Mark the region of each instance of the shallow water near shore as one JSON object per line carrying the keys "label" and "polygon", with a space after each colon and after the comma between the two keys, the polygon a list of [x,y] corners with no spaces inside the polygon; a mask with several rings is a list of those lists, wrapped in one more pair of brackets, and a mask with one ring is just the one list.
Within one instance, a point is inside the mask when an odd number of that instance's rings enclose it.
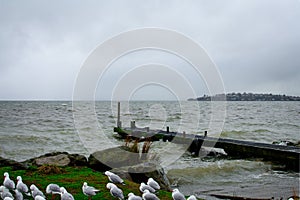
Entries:
{"label": "shallow water near shore", "polygon": [[[72,102],[44,101],[1,101],[0,106],[0,156],[21,161],[53,151],[64,151],[82,154],[88,156],[91,152],[124,144],[113,137],[113,128],[116,123],[116,102],[95,102],[95,108],[92,115],[83,111],[90,109],[84,101],[80,107],[72,107]],[[273,164],[256,160],[204,160],[185,155],[170,165],[166,166],[166,170],[173,184],[186,194],[194,193],[198,195],[218,194],[266,198],[291,196],[294,190],[299,191],[299,173],[279,171]],[[221,137],[269,143],[275,141],[286,140],[297,143],[300,139],[300,102],[227,102],[227,112]],[[195,134],[202,134],[209,126],[212,112],[210,102],[131,102],[126,107],[122,102],[121,117],[123,126],[130,126],[130,121],[135,119],[137,126],[148,126],[154,129],[165,129],[168,125],[171,131],[184,131]],[[151,146],[159,151],[165,147],[165,143],[161,142]],[[82,116],[82,120],[74,123],[74,113]],[[182,116],[182,109],[190,116],[188,120]],[[90,122],[97,120],[97,127]],[[97,132],[100,127],[101,133]],[[172,154],[177,152],[166,152]]]}

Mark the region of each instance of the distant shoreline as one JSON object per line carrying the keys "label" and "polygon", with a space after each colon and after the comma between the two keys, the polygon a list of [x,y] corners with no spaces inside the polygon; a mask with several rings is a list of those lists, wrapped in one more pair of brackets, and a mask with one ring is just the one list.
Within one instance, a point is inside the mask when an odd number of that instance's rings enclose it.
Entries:
{"label": "distant shoreline", "polygon": [[263,94],[253,93],[249,93],[243,92],[245,93],[234,93],[222,94],[218,94],[213,96],[203,95],[202,97],[192,98],[188,99],[188,101],[300,101],[300,97],[298,96],[293,96],[274,94],[276,95],[269,93],[271,94]]}

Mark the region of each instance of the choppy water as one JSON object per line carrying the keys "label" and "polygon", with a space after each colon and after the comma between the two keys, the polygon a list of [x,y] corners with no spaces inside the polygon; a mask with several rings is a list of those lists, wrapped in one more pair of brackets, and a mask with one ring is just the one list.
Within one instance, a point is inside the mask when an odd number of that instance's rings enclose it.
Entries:
{"label": "choppy water", "polygon": [[[116,103],[106,102],[96,102],[94,108],[85,102],[77,102],[73,108],[71,102],[54,102],[35,101],[31,102],[13,101],[8,102],[2,101],[0,105],[0,156],[20,161],[53,151],[65,151],[87,155],[96,150],[108,148],[122,143],[112,137],[114,127],[116,123]],[[272,164],[260,161],[242,160],[228,160],[206,161],[188,156],[183,156],[174,163],[166,167],[168,174],[172,181],[182,191],[187,194],[195,193],[199,196],[212,193],[258,197],[287,196],[292,194],[293,189],[299,191],[299,173],[277,171]],[[285,140],[297,143],[300,139],[300,102],[227,102],[225,121],[221,136],[230,138],[270,143],[274,141]],[[163,129],[168,126],[175,131],[185,131],[189,133],[200,134],[209,129],[213,111],[210,102],[130,102],[129,105],[122,104],[121,118],[124,126],[128,126],[131,120],[136,120],[137,126],[148,126],[152,128]],[[153,148],[163,149],[165,144],[156,143]],[[213,128],[209,134],[214,134]],[[219,118],[220,124],[223,120]]]}

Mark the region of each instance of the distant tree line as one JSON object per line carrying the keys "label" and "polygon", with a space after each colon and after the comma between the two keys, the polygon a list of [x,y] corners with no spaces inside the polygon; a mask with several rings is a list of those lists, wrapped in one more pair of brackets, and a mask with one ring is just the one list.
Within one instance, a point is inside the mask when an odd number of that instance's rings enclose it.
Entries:
{"label": "distant tree line", "polygon": [[213,96],[209,96],[204,94],[202,97],[200,97],[193,99],[187,99],[190,101],[223,101],[225,100],[230,101],[300,101],[300,97],[298,96],[293,96],[274,94],[276,95],[269,93],[271,94],[263,94],[249,93],[243,92],[245,93],[236,93],[232,92],[234,93],[220,94],[218,94]]}

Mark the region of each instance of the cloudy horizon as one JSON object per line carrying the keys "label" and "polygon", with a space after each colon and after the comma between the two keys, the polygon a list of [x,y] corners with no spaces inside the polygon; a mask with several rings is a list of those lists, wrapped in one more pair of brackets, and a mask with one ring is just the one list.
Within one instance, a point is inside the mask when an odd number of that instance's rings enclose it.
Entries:
{"label": "cloudy horizon", "polygon": [[[71,100],[77,76],[83,64],[93,50],[100,44],[110,38],[123,32],[146,27],[155,27],[177,31],[192,39],[204,48],[211,59],[216,65],[223,80],[226,92],[245,92],[282,94],[300,96],[300,54],[300,0],[271,0],[261,1],[257,0],[199,1],[108,1],[31,1],[0,1],[0,100]],[[146,51],[130,55],[113,64],[103,80],[105,86],[96,91],[96,98],[100,100],[111,99],[110,92],[114,86],[106,87],[112,81],[117,81],[133,67],[146,63],[163,63],[177,71],[186,79],[190,81],[198,97],[209,92],[204,80],[193,75],[193,71],[185,70],[189,65],[166,53]],[[164,90],[160,87],[140,87],[132,96],[138,99],[159,99],[166,100],[174,98],[169,90],[170,95],[161,95]],[[182,86],[181,81],[174,81],[174,88]],[[126,66],[127,71],[121,71],[119,66]],[[155,72],[149,72],[148,76],[157,76]],[[184,98],[195,97],[185,94]]]}

